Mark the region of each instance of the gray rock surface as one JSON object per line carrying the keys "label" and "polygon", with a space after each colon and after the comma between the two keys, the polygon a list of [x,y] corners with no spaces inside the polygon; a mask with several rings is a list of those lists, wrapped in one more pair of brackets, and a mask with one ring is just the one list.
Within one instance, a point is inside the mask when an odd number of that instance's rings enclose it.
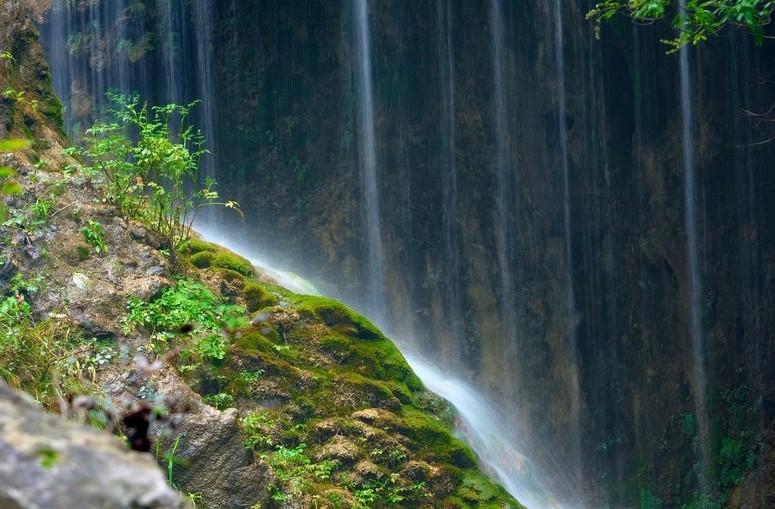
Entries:
{"label": "gray rock surface", "polygon": [[0,381],[0,509],[181,509],[186,506],[176,492],[168,487],[164,476],[150,455],[129,451],[119,440],[105,433],[66,421],[55,415],[46,414],[25,397],[13,391]]}

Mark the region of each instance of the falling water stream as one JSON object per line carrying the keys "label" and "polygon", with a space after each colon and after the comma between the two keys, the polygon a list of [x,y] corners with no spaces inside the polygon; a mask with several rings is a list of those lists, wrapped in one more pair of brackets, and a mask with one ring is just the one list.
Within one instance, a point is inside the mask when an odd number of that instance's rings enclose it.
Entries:
{"label": "falling water stream", "polygon": [[445,307],[449,322],[448,329],[450,336],[454,337],[454,341],[445,341],[447,353],[445,357],[452,363],[459,366],[463,310],[461,299],[462,289],[459,253],[459,234],[457,222],[458,190],[458,179],[456,155],[455,81],[452,15],[452,3],[444,0],[436,0],[437,18],[437,47],[439,67],[439,86],[442,123],[439,130],[442,155],[444,186],[444,207],[443,216],[445,259],[445,269],[447,277],[447,289]]}
{"label": "falling water stream", "polygon": [[[550,477],[531,461],[531,451],[537,445],[526,443],[517,436],[513,427],[503,425],[509,419],[491,402],[472,386],[453,376],[439,366],[415,353],[413,346],[415,341],[395,341],[413,370],[428,389],[450,402],[456,408],[456,431],[475,451],[483,466],[516,499],[528,509],[582,509],[581,505],[565,503],[554,497],[546,482]],[[306,294],[319,294],[318,290],[310,281],[301,275],[277,269],[267,260],[245,244],[204,223],[196,225],[196,230],[207,240],[221,245],[244,257],[283,286],[295,292]]]}
{"label": "falling water stream", "polygon": [[[514,270],[512,266],[516,239],[514,220],[516,196],[514,186],[515,175],[512,166],[512,155],[509,122],[509,114],[505,73],[507,66],[503,30],[502,0],[491,0],[490,13],[491,46],[493,70],[494,117],[497,187],[496,233],[497,255],[500,278],[500,311],[503,330],[500,354],[506,358],[514,358],[508,353],[512,353],[517,349],[518,333],[516,307]],[[518,391],[515,383],[513,387]]]}
{"label": "falling water stream", "polygon": [[[55,86],[65,106],[65,125],[74,139],[106,110],[105,91],[136,92],[153,103],[203,101],[194,113],[212,152],[203,162],[203,172],[220,180],[222,196],[239,200],[247,215],[243,227],[211,215],[196,225],[206,237],[244,255],[293,292],[331,294],[363,312],[394,338],[426,385],[458,409],[460,434],[473,446],[484,466],[519,500],[532,509],[581,507],[581,485],[591,508],[604,496],[613,508],[632,502],[634,478],[666,500],[675,482],[672,473],[698,461],[697,483],[707,494],[713,475],[709,442],[708,373],[720,379],[726,358],[750,369],[750,387],[766,374],[769,281],[761,274],[772,240],[762,219],[770,212],[758,191],[771,179],[761,168],[775,156],[751,142],[761,133],[752,125],[735,124],[736,139],[751,146],[734,162],[721,145],[709,153],[695,147],[695,126],[702,125],[716,139],[725,139],[724,120],[692,108],[696,97],[715,101],[727,81],[693,80],[692,70],[723,69],[713,48],[705,55],[684,47],[676,58],[662,55],[653,34],[637,26],[635,62],[622,63],[629,39],[616,32],[595,43],[578,25],[580,9],[567,0],[526,3],[536,19],[521,16],[519,2],[435,0],[421,7],[361,0],[333,3],[160,0],[152,11],[140,12],[130,0],[83,2],[56,0],[41,31]],[[695,416],[697,447],[670,457],[659,448],[663,409]],[[710,200],[724,202],[724,177],[713,172],[737,162],[738,196],[749,203],[734,230],[714,218]],[[768,56],[740,53],[740,109],[759,105],[757,84],[767,81]],[[742,359],[714,332],[734,330],[737,322],[748,360]],[[739,265],[727,264],[728,241],[722,235],[741,240]],[[675,242],[675,203],[685,206],[681,242]],[[740,306],[738,313],[707,313],[711,297],[727,310]],[[683,187],[671,185],[676,160],[682,162]],[[691,400],[671,389],[672,380],[691,389]],[[294,158],[304,161],[305,175],[285,163]],[[681,87],[660,87],[677,74]],[[663,339],[680,335],[687,338],[676,346]],[[336,188],[341,204],[322,194]],[[738,305],[730,288],[747,293]],[[726,348],[723,362],[715,354],[717,345]],[[715,355],[705,355],[706,334]],[[302,190],[310,200],[292,202]],[[646,476],[633,465],[650,465]],[[284,132],[286,117],[297,127]],[[621,136],[634,123],[634,137]],[[314,284],[290,271],[308,274]]]}
{"label": "falling water stream", "polygon": [[[698,435],[700,443],[700,460],[699,482],[703,493],[708,493],[708,461],[710,457],[709,428],[705,389],[707,382],[705,367],[704,340],[701,322],[702,318],[701,297],[702,293],[698,244],[697,207],[697,191],[695,162],[690,55],[691,48],[687,45],[680,50],[680,88],[682,127],[682,144],[685,203],[685,224],[687,247],[687,256],[690,332],[692,356],[692,392],[696,418]],[[685,10],[685,0],[681,0],[680,7],[681,11]]]}
{"label": "falling water stream", "polygon": [[385,312],[385,305],[383,275],[383,251],[381,230],[378,175],[372,71],[368,0],[352,0],[356,40],[357,68],[357,92],[359,131],[359,159],[362,190],[365,206],[365,223],[367,239],[368,255],[367,259],[370,309],[373,316],[382,317]]}
{"label": "falling water stream", "polygon": [[572,240],[571,191],[568,144],[567,107],[565,73],[563,20],[561,0],[554,0],[555,26],[555,59],[558,82],[557,89],[559,141],[563,189],[563,225],[566,285],[565,291],[567,314],[567,328],[568,342],[567,349],[570,359],[572,372],[568,388],[571,399],[570,420],[571,445],[573,450],[571,452],[575,465],[575,476],[578,483],[582,477],[581,442],[580,392],[578,362],[578,343],[576,327],[576,312],[575,291],[573,275],[574,261]]}

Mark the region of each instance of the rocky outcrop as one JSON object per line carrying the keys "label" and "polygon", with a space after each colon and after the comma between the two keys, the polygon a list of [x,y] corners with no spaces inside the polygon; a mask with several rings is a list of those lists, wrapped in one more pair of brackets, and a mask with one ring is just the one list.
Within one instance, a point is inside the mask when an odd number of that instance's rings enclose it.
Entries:
{"label": "rocky outcrop", "polygon": [[76,508],[147,509],[182,509],[185,505],[176,492],[168,486],[163,474],[150,455],[129,451],[121,441],[103,432],[67,421],[57,416],[46,414],[28,399],[0,382],[0,491],[0,506],[4,509],[71,509]]}

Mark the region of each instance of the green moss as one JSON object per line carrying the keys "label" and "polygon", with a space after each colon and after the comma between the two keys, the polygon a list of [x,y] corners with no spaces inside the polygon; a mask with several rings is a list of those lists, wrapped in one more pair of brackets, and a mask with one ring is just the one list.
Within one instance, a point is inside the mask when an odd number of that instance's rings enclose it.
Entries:
{"label": "green moss", "polygon": [[255,271],[250,261],[222,247],[196,239],[191,239],[186,244],[182,252],[189,255],[189,260],[191,264],[200,269],[212,267],[227,269],[232,270],[245,276],[253,276]]}
{"label": "green moss", "polygon": [[189,260],[196,267],[200,269],[208,268],[212,266],[214,261],[215,256],[214,253],[207,251],[202,251],[204,252],[199,252],[191,256]]}
{"label": "green moss", "polygon": [[78,261],[83,261],[87,260],[90,256],[90,251],[88,247],[81,245],[80,245],[76,247],[76,254]]}
{"label": "green moss", "polygon": [[246,276],[253,276],[255,272],[253,265],[248,260],[233,253],[224,250],[216,254],[213,263],[214,266],[232,270]]}
{"label": "green moss", "polygon": [[246,305],[249,312],[254,312],[260,309],[277,304],[277,298],[260,284],[253,282],[248,282],[245,286],[243,293]]}
{"label": "green moss", "polygon": [[181,251],[185,254],[191,255],[202,252],[209,252],[214,253],[220,250],[220,246],[198,239],[191,239],[186,242]]}
{"label": "green moss", "polygon": [[328,326],[346,335],[353,335],[361,339],[370,339],[385,338],[381,333],[368,319],[335,300],[318,296],[297,296],[293,298],[293,303],[300,315],[308,319],[313,318],[319,319]]}

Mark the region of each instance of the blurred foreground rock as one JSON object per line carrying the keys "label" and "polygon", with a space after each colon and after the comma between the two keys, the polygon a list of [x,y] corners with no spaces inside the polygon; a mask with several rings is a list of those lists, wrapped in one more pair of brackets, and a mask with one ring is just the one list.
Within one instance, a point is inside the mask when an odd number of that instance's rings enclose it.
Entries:
{"label": "blurred foreground rock", "polygon": [[163,475],[151,456],[130,451],[117,439],[105,433],[69,422],[55,415],[46,414],[25,397],[13,391],[0,381],[0,494],[0,509],[180,509],[186,506],[176,492],[169,488]]}

